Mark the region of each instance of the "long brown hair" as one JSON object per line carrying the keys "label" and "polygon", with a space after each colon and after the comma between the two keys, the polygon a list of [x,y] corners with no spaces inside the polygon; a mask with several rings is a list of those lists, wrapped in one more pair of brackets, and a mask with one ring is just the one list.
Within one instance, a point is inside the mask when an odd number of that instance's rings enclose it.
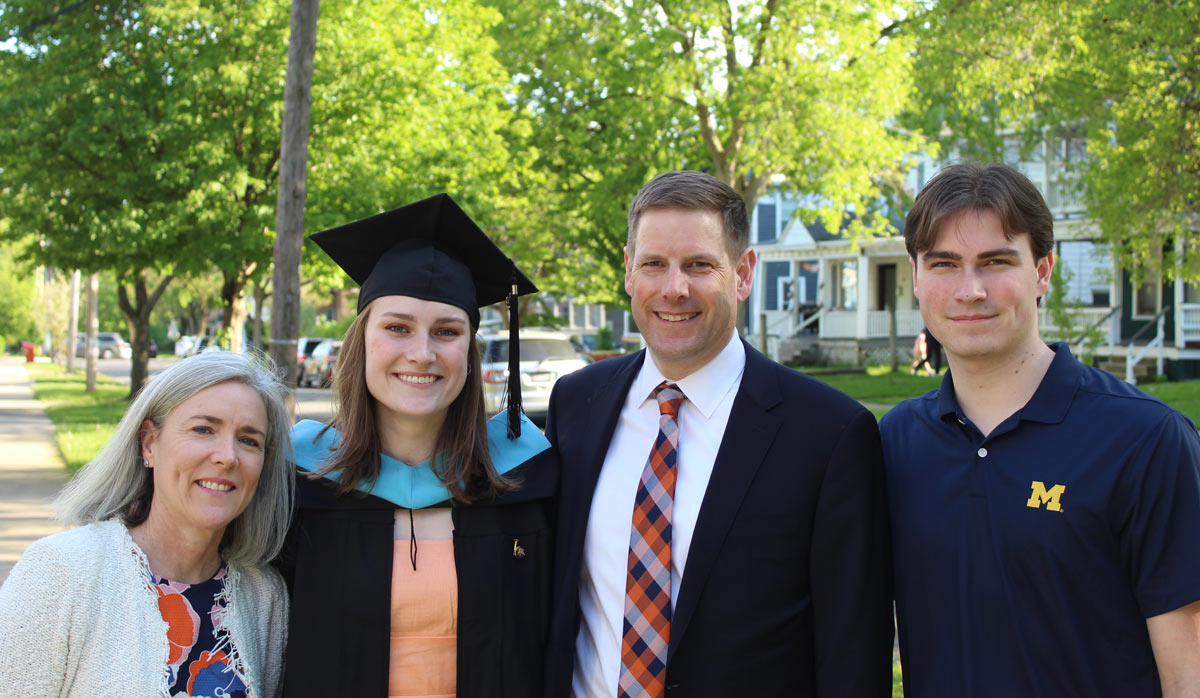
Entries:
{"label": "long brown hair", "polygon": [[[361,483],[374,483],[380,472],[382,447],[376,417],[376,403],[367,386],[365,371],[365,331],[371,307],[370,303],[359,312],[345,334],[332,384],[335,408],[335,414],[329,425],[341,433],[341,439],[329,462],[313,474],[318,477],[339,472],[337,494],[343,495],[353,490]],[[481,373],[481,361],[477,342],[473,336],[468,338],[469,344],[467,360],[469,371],[462,389],[450,406],[435,445],[435,473],[456,501],[471,502],[516,487],[514,482],[496,472],[489,453]]]}

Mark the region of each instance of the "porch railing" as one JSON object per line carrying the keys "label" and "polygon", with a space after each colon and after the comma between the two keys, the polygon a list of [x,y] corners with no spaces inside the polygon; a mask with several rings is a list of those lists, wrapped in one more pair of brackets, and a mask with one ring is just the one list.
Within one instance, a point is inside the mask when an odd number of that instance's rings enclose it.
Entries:
{"label": "porch railing", "polygon": [[[1156,375],[1162,375],[1164,370],[1165,316],[1171,310],[1171,306],[1166,306],[1151,322],[1146,324],[1130,338],[1127,350],[1125,382],[1132,384],[1137,384],[1133,368],[1152,350],[1157,347]],[[1156,336],[1135,356],[1135,342],[1152,326],[1156,327]]]}
{"label": "porch railing", "polygon": [[[858,315],[856,311],[840,310],[826,310],[822,316],[820,337],[831,339],[880,339],[889,337],[889,312],[885,310],[867,312],[867,328],[864,336],[858,336]],[[914,337],[924,326],[919,310],[896,310],[896,335]]]}

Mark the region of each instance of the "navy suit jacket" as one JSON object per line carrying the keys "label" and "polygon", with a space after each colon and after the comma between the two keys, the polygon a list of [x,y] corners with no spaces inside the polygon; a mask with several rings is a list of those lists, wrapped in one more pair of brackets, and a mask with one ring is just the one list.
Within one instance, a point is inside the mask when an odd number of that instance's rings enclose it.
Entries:
{"label": "navy suit jacket", "polygon": [[[746,344],[745,369],[700,510],[673,615],[667,662],[667,695],[693,697],[720,696],[855,698],[885,698],[891,695],[893,621],[889,534],[879,433],[873,415],[852,399],[820,382],[774,363]],[[593,492],[630,385],[646,357],[645,352],[602,361],[561,378],[552,393],[546,432],[562,459],[551,636],[547,656],[547,696],[569,696],[580,613],[578,593],[586,528]]]}

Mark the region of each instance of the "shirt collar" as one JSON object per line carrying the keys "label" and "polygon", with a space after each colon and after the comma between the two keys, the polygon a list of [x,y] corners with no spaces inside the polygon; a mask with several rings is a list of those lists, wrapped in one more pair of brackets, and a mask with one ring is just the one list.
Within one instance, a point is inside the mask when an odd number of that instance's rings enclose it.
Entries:
{"label": "shirt collar", "polygon": [[[1019,419],[1047,423],[1058,423],[1064,418],[1074,399],[1082,378],[1082,367],[1074,358],[1066,344],[1060,342],[1049,345],[1055,355],[1036,391],[1029,401],[1019,412]],[[959,416],[960,410],[954,390],[951,372],[946,371],[938,397],[938,413],[940,417]]]}
{"label": "shirt collar", "polygon": [[736,331],[719,354],[701,368],[681,379],[673,381],[665,378],[654,362],[647,348],[647,356],[631,389],[631,396],[640,396],[639,406],[653,397],[653,391],[663,380],[678,385],[692,405],[706,418],[710,418],[724,396],[738,383],[744,370],[746,357],[745,349]]}

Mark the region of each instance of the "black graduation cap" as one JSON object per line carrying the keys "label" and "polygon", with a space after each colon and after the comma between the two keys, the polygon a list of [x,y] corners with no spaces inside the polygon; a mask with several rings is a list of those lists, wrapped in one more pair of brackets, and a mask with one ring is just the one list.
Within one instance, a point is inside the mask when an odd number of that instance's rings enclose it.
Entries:
{"label": "black graduation cap", "polygon": [[382,296],[400,295],[449,304],[466,310],[473,328],[478,328],[480,320],[479,308],[503,301],[508,303],[510,319],[508,402],[510,435],[519,435],[520,387],[517,296],[537,292],[537,288],[448,195],[443,193],[408,205],[314,234],[310,237],[361,287],[357,308],[359,312],[374,299]]}

